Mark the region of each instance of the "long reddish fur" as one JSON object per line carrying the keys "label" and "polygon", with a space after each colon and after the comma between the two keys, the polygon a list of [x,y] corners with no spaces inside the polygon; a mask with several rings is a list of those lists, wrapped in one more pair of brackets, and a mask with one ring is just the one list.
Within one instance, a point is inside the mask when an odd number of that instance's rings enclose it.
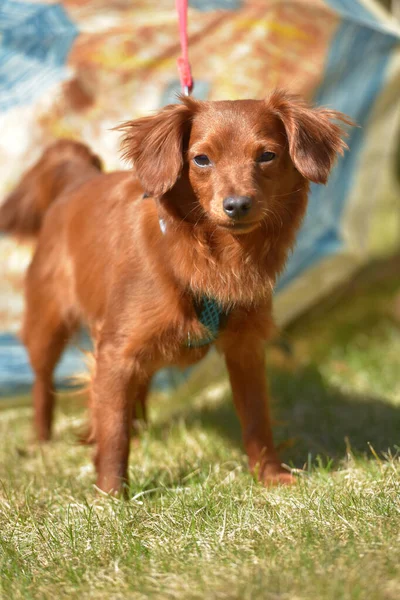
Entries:
{"label": "long reddish fur", "polygon": [[[264,483],[291,482],[293,477],[282,468],[273,444],[264,361],[264,343],[272,332],[271,296],[278,274],[282,271],[306,209],[309,181],[325,184],[336,156],[346,148],[343,131],[336,121],[352,124],[346,116],[335,111],[308,106],[297,97],[275,91],[264,101],[204,102],[182,98],[180,104],[167,106],[157,114],[123,124],[123,155],[134,164],[134,171],[102,174],[100,160],[84,145],[70,141],[56,142],[28,172],[0,208],[0,230],[19,236],[37,236],[37,248],[26,277],[26,307],[22,335],[35,375],[33,390],[36,432],[40,441],[50,439],[54,401],[52,374],[69,338],[82,321],[89,327],[94,341],[96,365],[91,393],[92,435],[96,445],[97,486],[106,491],[119,491],[126,481],[132,418],[138,406],[145,407],[148,388],[155,370],[168,365],[188,366],[203,358],[209,347],[189,348],[185,340],[202,338],[205,332],[195,313],[194,300],[205,295],[215,298],[230,314],[215,344],[225,357],[249,462]],[[223,199],[234,194],[252,198],[252,207],[244,230],[238,231],[223,211]],[[214,167],[202,170],[192,162],[194,154],[210,154]],[[271,163],[259,165],[256,157],[265,149],[275,151],[276,157]],[[160,231],[159,218],[167,225],[165,235]]]}

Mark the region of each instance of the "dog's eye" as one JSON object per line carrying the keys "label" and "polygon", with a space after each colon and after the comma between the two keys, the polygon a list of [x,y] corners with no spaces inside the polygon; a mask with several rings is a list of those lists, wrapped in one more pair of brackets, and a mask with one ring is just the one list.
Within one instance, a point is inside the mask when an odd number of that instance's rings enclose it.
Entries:
{"label": "dog's eye", "polygon": [[258,157],[257,162],[261,163],[265,162],[269,162],[273,160],[275,158],[276,154],[272,152],[267,151],[265,152],[264,152]]}
{"label": "dog's eye", "polygon": [[200,167],[205,167],[211,165],[211,161],[209,159],[206,155],[197,155],[199,156],[195,156],[193,160],[194,160],[195,164]]}

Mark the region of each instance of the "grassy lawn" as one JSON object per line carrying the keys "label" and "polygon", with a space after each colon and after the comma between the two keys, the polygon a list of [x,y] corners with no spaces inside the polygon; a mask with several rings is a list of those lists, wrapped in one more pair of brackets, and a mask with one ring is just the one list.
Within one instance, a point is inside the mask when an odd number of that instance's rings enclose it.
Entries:
{"label": "grassy lawn", "polygon": [[30,598],[57,599],[67,598],[252,599],[279,600],[400,599],[400,461],[400,326],[393,309],[394,292],[399,281],[357,290],[334,306],[326,305],[284,333],[292,348],[291,356],[275,346],[269,350],[269,375],[276,422],[276,435],[285,463],[300,470],[298,486],[265,490],[249,475],[223,366],[215,355],[171,398],[151,397],[151,427],[142,433],[139,447],[131,448],[131,500],[127,502],[95,494],[90,449],[75,444],[74,433],[84,415],[80,399],[64,396],[58,408],[55,440],[41,449],[31,442],[30,407],[23,398],[16,402],[0,401],[0,597],[6,599]]}

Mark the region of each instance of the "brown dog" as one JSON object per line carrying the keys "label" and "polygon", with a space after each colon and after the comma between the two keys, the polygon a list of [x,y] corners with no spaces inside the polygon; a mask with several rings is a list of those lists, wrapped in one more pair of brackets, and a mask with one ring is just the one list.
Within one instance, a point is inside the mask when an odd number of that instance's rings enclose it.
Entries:
{"label": "brown dog", "polygon": [[35,374],[34,395],[36,431],[41,441],[50,437],[54,398],[51,375],[70,336],[82,320],[89,326],[95,342],[96,366],[91,395],[93,433],[96,444],[97,486],[106,491],[118,491],[126,480],[132,417],[135,404],[143,404],[153,373],[166,365],[188,366],[204,357],[212,341],[224,353],[251,469],[257,465],[262,482],[291,482],[292,476],[282,468],[273,444],[264,363],[264,344],[272,329],[271,294],[278,274],[282,271],[306,208],[309,181],[325,184],[336,155],[344,151],[343,131],[333,120],[352,124],[346,116],[334,111],[310,108],[297,98],[277,91],[265,100],[202,102],[182,97],[182,103],[165,107],[158,114],[123,124],[125,156],[134,163],[136,171],[101,174],[99,161],[85,146],[69,141],[58,142],[47,150],[0,209],[0,229],[16,234],[38,234],[37,249],[26,278],[26,312],[22,335]]}

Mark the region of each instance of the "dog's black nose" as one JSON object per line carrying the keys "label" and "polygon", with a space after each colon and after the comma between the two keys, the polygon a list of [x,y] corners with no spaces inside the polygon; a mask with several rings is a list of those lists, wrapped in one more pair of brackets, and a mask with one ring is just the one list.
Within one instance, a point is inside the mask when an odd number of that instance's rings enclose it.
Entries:
{"label": "dog's black nose", "polygon": [[223,207],[224,211],[230,218],[235,219],[239,219],[245,216],[250,210],[252,205],[252,201],[250,197],[244,196],[231,196],[224,199],[223,203]]}

